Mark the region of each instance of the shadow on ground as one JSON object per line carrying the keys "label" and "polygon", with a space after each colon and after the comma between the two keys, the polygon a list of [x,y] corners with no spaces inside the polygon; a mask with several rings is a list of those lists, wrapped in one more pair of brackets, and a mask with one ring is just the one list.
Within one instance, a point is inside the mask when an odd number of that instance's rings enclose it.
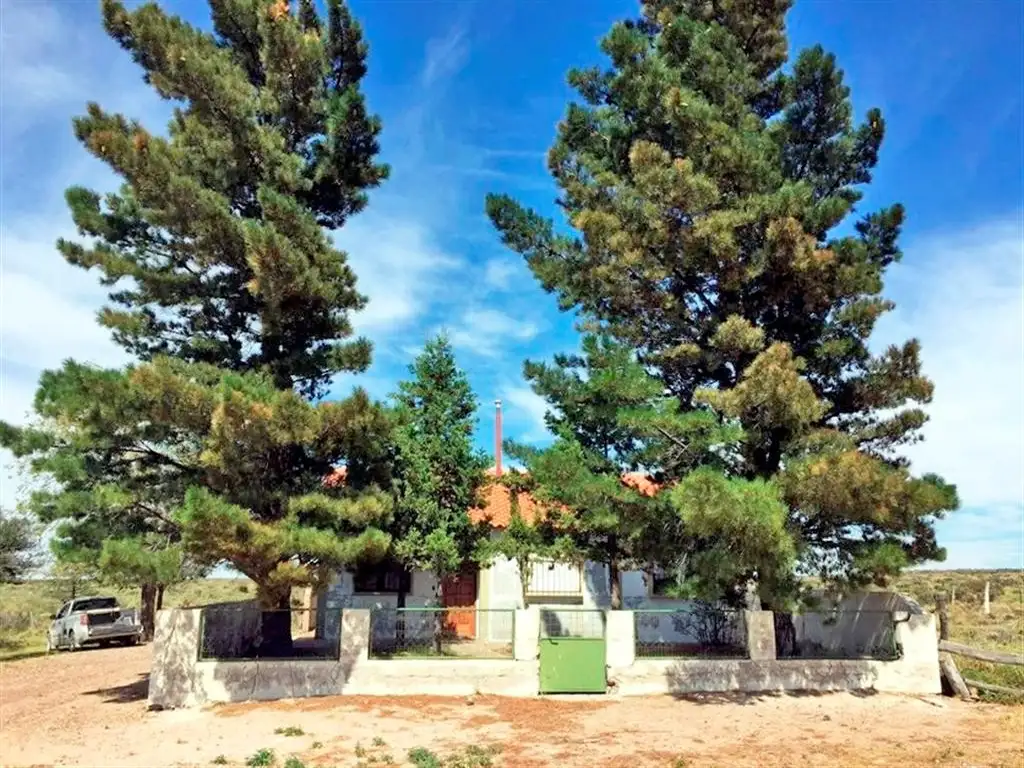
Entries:
{"label": "shadow on ground", "polygon": [[103,703],[130,703],[145,700],[148,695],[150,673],[143,673],[137,681],[125,685],[86,691],[84,695],[93,695],[103,697]]}
{"label": "shadow on ground", "polygon": [[738,705],[751,706],[770,699],[805,698],[819,698],[833,696],[840,693],[860,698],[867,698],[877,695],[877,691],[870,689],[827,691],[814,691],[810,690],[750,692],[734,691],[730,692],[694,693],[672,693],[672,697],[678,700],[685,701],[700,705]]}

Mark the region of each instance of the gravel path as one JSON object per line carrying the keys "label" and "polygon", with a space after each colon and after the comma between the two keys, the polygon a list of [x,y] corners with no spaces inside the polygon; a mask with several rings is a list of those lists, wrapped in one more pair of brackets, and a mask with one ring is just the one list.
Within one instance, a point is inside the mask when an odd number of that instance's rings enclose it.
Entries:
{"label": "gravel path", "polygon": [[[0,665],[0,764],[7,766],[208,766],[221,755],[235,767],[260,748],[273,749],[281,766],[288,755],[297,754],[308,767],[404,766],[409,749],[423,746],[444,757],[471,744],[501,748],[494,765],[506,768],[630,768],[692,766],[919,766],[1024,766],[1024,708],[961,703],[949,699],[847,694],[792,696],[712,696],[679,700],[669,698],[450,699],[426,697],[342,697],[225,705],[201,710],[148,712],[145,703],[150,651],[148,646],[65,653]],[[302,735],[289,737],[274,731],[287,725],[303,730]]]}

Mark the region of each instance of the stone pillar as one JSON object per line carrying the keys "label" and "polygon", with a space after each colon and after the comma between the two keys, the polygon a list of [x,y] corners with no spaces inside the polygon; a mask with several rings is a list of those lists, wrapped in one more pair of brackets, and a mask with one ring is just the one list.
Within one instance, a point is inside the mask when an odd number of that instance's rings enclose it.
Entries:
{"label": "stone pillar", "polygon": [[369,656],[370,632],[370,611],[366,609],[344,609],[341,615],[341,659],[354,662],[367,660]]}
{"label": "stone pillar", "polygon": [[774,614],[770,611],[759,611],[743,610],[743,619],[746,635],[746,642],[749,658],[755,661],[776,660],[776,651],[774,627]]}
{"label": "stone pillar", "polygon": [[536,605],[528,608],[515,610],[514,619],[513,642],[513,654],[515,660],[524,661],[532,661],[538,658],[539,644],[540,620],[539,611]]}
{"label": "stone pillar", "polygon": [[148,692],[148,703],[151,708],[164,709],[191,706],[203,703],[204,695],[197,688],[196,666],[199,654],[202,608],[190,609],[165,609],[157,612],[152,650],[151,670]]}
{"label": "stone pillar", "polygon": [[635,660],[635,612],[628,610],[610,610],[605,612],[606,618],[606,662],[609,667],[619,668],[632,666]]}

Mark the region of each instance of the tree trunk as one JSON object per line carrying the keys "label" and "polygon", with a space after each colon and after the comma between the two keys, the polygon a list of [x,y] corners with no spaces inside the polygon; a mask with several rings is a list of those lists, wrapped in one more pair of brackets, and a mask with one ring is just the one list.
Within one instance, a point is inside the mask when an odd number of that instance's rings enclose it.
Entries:
{"label": "tree trunk", "polygon": [[152,640],[154,634],[155,624],[155,609],[157,593],[157,586],[154,584],[143,584],[140,589],[141,597],[140,620],[143,630],[143,640],[148,641]]}
{"label": "tree trunk", "polygon": [[519,575],[521,594],[523,609],[527,609],[529,604],[528,597],[531,563],[529,556],[517,559],[517,567],[519,571]]}
{"label": "tree trunk", "polygon": [[261,590],[259,600],[262,610],[261,616],[260,639],[258,654],[263,657],[290,658],[293,654],[294,650],[291,632],[290,588],[286,588],[283,592],[279,589],[265,593]]}
{"label": "tree trunk", "polygon": [[160,584],[158,588],[156,600],[156,610],[158,611],[163,609],[163,602],[165,590],[166,585]]}
{"label": "tree trunk", "polygon": [[396,603],[395,628],[395,646],[396,650],[401,650],[405,648],[406,638],[407,634],[406,629],[406,620],[405,615],[402,610],[406,607],[407,597],[405,586],[404,578],[400,579],[399,590],[397,594]]}
{"label": "tree trunk", "polygon": [[445,576],[442,574],[437,574],[438,579],[436,592],[437,596],[438,608],[434,613],[433,639],[434,651],[439,657],[443,652],[443,638],[445,611],[444,610],[444,582]]}
{"label": "tree trunk", "polygon": [[621,574],[617,558],[612,558],[609,562],[610,606],[612,610],[621,610],[622,606],[622,595]]}

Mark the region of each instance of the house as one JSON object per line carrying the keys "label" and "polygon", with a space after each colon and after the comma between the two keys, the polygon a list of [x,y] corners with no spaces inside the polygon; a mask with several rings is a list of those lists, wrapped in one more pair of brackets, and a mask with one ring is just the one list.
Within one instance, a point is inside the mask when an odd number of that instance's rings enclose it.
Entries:
{"label": "house", "polygon": [[[487,567],[471,566],[445,584],[442,593],[443,607],[468,609],[449,613],[453,628],[459,637],[501,642],[511,637],[511,610],[523,607],[522,578],[526,579],[526,598],[531,606],[570,609],[602,609],[610,607],[610,588],[607,566],[589,561],[581,565],[537,560],[524,578],[515,562],[499,557]],[[402,595],[405,608],[438,607],[438,582],[432,573],[420,571],[409,572],[396,565],[384,564],[352,572],[338,572],[316,601],[327,607],[331,617],[343,608],[395,609]],[[663,581],[644,571],[626,571],[621,574],[624,608],[685,608],[690,601],[668,599],[659,594]],[[485,486],[483,505],[469,512],[472,520],[489,523],[496,533],[508,526],[512,513],[511,491],[499,482]],[[493,476],[502,475],[501,401],[496,401],[495,426],[495,466],[486,471]],[[535,518],[539,507],[527,493],[521,493],[518,500],[520,514],[529,522]],[[639,472],[625,476],[624,481],[648,494],[656,488],[649,478]],[[321,624],[332,619],[318,614],[321,632],[333,630]],[[344,481],[342,471],[327,482]]]}

